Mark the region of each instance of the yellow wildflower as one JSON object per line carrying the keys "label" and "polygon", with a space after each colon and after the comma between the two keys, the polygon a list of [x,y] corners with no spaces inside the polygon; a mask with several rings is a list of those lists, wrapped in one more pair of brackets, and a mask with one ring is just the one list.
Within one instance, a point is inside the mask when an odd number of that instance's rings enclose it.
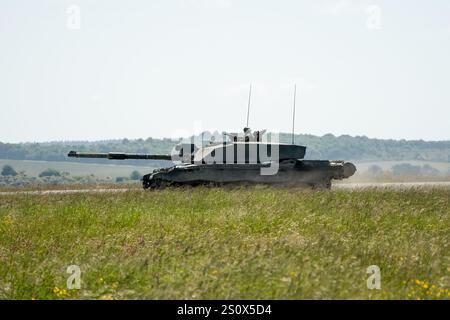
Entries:
{"label": "yellow wildflower", "polygon": [[58,298],[62,298],[70,296],[70,295],[66,289],[62,289],[57,287],[54,287],[53,291]]}

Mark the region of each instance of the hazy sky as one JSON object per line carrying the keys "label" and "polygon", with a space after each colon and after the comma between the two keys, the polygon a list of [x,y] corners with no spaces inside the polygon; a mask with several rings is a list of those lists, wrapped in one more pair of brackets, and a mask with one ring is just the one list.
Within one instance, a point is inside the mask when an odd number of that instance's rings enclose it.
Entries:
{"label": "hazy sky", "polygon": [[309,1],[213,0],[116,1],[110,0],[0,0],[0,141],[93,140],[111,138],[171,137],[202,130],[239,130],[245,125],[248,85],[253,84],[250,128],[290,132],[293,84],[298,86],[296,129],[297,133],[365,135],[382,138],[440,140],[450,140],[450,0],[418,1],[313,0]]}

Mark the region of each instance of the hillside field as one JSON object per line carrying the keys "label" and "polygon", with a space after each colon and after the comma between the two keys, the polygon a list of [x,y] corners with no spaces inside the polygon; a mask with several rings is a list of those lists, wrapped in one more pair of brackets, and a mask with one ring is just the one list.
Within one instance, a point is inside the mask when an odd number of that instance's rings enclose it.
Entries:
{"label": "hillside field", "polygon": [[353,161],[357,165],[358,171],[363,173],[368,171],[369,167],[375,165],[380,166],[384,170],[391,170],[393,166],[406,163],[412,165],[417,166],[421,166],[428,165],[438,170],[442,173],[447,173],[450,169],[450,162],[434,162],[430,161],[408,160],[402,161]]}
{"label": "hillside field", "polygon": [[[429,188],[401,190],[344,190],[318,191],[256,187],[239,189],[203,188],[168,189],[160,191],[132,190],[120,193],[45,194],[38,195],[22,194],[0,195],[0,299],[262,299],[450,299],[450,188]],[[369,276],[366,272],[370,265],[378,265],[381,271],[381,290],[369,290],[366,285]],[[70,275],[66,272],[69,265],[77,265],[81,272],[81,289],[68,289],[66,283]]]}
{"label": "hillside field", "polygon": [[[120,177],[128,177],[135,169],[142,174],[150,173],[156,168],[161,166],[152,161],[141,161],[142,166],[132,165],[125,165],[115,161],[111,161],[105,164],[76,162],[62,161],[47,161],[25,160],[18,160],[0,159],[0,169],[5,165],[11,165],[17,171],[24,171],[26,175],[36,177],[43,171],[49,168],[54,169],[60,172],[67,172],[72,176],[83,176],[92,174],[100,178],[104,178],[109,177],[113,178]],[[357,161],[349,160],[357,165],[357,172],[355,176],[342,182],[349,182],[358,181],[362,175],[366,175],[370,166],[376,165],[387,171],[391,170],[393,166],[406,163],[417,166],[429,165],[434,168],[440,171],[442,175],[440,180],[448,180],[448,175],[444,174],[450,171],[450,162],[437,162],[412,160],[398,161]],[[402,178],[390,176],[388,180],[402,180]],[[422,180],[417,177],[409,177],[409,180]],[[425,180],[430,177],[424,177]]]}
{"label": "hillside field", "polygon": [[136,170],[143,174],[152,172],[155,167],[149,166],[142,166],[120,165],[112,163],[108,164],[85,163],[57,161],[46,161],[24,160],[16,160],[0,159],[0,169],[5,165],[10,165],[17,171],[24,171],[26,175],[36,177],[43,171],[49,168],[54,169],[60,172],[68,172],[72,176],[81,176],[94,174],[96,177],[103,178],[110,177],[114,178],[123,176],[127,177],[135,170]]}

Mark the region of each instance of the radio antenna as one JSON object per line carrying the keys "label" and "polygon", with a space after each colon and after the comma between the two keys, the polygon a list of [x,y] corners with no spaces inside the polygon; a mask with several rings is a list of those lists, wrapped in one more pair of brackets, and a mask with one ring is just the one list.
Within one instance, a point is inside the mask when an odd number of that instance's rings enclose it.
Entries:
{"label": "radio antenna", "polygon": [[249,92],[248,101],[247,117],[246,125],[247,129],[249,125],[249,114],[250,108],[251,98],[252,84],[250,84]]}
{"label": "radio antenna", "polygon": [[295,122],[296,100],[296,83],[294,86],[294,90],[293,107],[293,111],[292,128],[292,144],[294,144],[294,138]]}

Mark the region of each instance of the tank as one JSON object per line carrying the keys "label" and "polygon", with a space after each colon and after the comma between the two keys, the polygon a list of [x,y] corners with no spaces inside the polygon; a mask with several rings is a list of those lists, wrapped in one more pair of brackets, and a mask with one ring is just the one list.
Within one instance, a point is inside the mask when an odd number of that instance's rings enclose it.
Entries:
{"label": "tank", "polygon": [[242,134],[232,133],[224,133],[222,141],[211,140],[205,146],[202,140],[200,148],[194,143],[180,143],[173,150],[171,154],[159,155],[150,154],[113,152],[107,153],[91,153],[71,151],[67,156],[81,158],[105,158],[113,160],[138,159],[147,160],[172,160],[174,164],[165,168],[156,169],[152,172],[143,176],[142,181],[144,189],[156,189],[168,187],[207,185],[215,186],[236,185],[258,185],[256,184],[294,187],[331,188],[332,180],[340,180],[351,177],[357,170],[354,164],[340,160],[304,160],[306,147],[301,145],[280,143],[272,140],[265,139],[265,130],[252,132],[247,126]]}

